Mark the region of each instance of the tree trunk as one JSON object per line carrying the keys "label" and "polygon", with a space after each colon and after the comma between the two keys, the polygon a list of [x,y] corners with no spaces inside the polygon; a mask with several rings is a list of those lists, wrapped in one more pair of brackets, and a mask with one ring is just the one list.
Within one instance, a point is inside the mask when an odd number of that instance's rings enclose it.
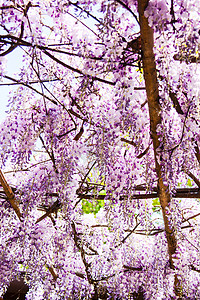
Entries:
{"label": "tree trunk", "polygon": [[[162,177],[161,166],[158,161],[157,156],[157,148],[160,146],[159,137],[156,130],[158,125],[161,124],[161,108],[159,102],[159,94],[157,76],[156,70],[155,57],[153,51],[154,42],[153,37],[153,30],[148,24],[148,19],[144,16],[144,12],[148,4],[149,0],[138,0],[138,7],[140,28],[142,57],[144,75],[146,90],[150,119],[150,123],[151,137],[153,141],[155,164],[157,176],[157,185],[159,198],[162,209],[166,235],[168,246],[168,250],[170,266],[174,269],[173,257],[172,256],[176,251],[177,243],[174,231],[169,225],[168,218],[166,213],[166,209],[170,201],[170,196],[168,186],[165,185]],[[174,290],[176,295],[181,299],[180,292],[180,283],[176,275],[175,280],[175,285]]]}

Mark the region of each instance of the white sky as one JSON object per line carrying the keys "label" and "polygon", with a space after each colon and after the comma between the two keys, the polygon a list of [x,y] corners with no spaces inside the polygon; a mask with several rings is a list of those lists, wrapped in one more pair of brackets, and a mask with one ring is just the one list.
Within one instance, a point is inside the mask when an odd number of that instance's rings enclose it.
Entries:
{"label": "white sky", "polygon": [[[13,52],[9,53],[6,57],[6,67],[5,72],[6,70],[6,75],[16,78],[17,77],[13,75],[17,72],[18,72],[21,65],[22,55],[22,51],[19,49],[15,49]],[[6,83],[11,83],[11,81],[0,79],[0,123],[5,119],[6,115],[5,111],[8,110],[7,103],[8,105],[9,93],[9,92],[17,88],[17,86],[16,85],[10,86],[1,86],[1,84]]]}

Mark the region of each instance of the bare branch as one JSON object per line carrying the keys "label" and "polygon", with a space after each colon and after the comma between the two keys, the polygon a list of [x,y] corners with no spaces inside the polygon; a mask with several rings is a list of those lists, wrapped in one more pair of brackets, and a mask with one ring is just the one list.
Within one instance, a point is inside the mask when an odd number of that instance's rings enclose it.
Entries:
{"label": "bare branch", "polygon": [[199,147],[197,141],[194,141],[195,147],[194,146],[195,151],[195,155],[200,165],[200,152]]}
{"label": "bare branch", "polygon": [[7,197],[7,199],[10,204],[14,210],[18,217],[21,222],[21,214],[18,203],[17,202],[15,198],[15,196],[11,188],[7,182],[1,170],[0,171],[0,182],[2,186]]}
{"label": "bare branch", "polygon": [[124,238],[123,239],[120,243],[120,244],[125,242],[132,233],[134,233],[134,232],[136,229],[140,224],[141,223],[137,223],[133,229],[132,229],[130,233],[129,231],[129,234]]}
{"label": "bare branch", "polygon": [[[116,83],[117,82],[113,82],[106,80],[105,79],[94,76],[88,75],[90,74],[84,74],[81,70],[71,67],[73,66],[68,65],[51,54],[48,51],[44,50],[43,51],[44,55],[45,54],[52,59],[61,65],[76,73],[80,74],[84,76],[86,76],[92,79],[92,80],[101,82],[106,84],[113,85],[113,87]],[[38,46],[38,48],[42,49],[43,47]]]}
{"label": "bare branch", "polygon": [[191,179],[192,177],[192,180],[196,183],[199,188],[200,188],[200,181],[199,181],[197,177],[196,179],[196,176],[189,171],[186,171],[186,173]]}
{"label": "bare branch", "polygon": [[58,210],[61,206],[61,204],[59,200],[56,200],[53,204],[53,205],[49,207],[46,211],[46,213],[37,220],[35,224],[39,223],[40,222],[45,219],[45,218],[49,216],[53,213],[57,212]]}
{"label": "bare branch", "polygon": [[184,115],[184,112],[182,110],[178,100],[176,94],[170,90],[169,92],[169,96],[171,99],[174,105],[174,107],[176,110],[178,114]]}
{"label": "bare branch", "polygon": [[115,2],[116,2],[122,6],[133,15],[138,24],[139,24],[139,22],[138,18],[134,12],[127,6],[129,5],[126,5],[123,1],[119,0],[115,0]]}
{"label": "bare branch", "polygon": [[45,144],[45,143],[42,137],[41,136],[40,134],[39,137],[40,141],[41,139],[42,144],[50,158],[53,164],[54,169],[57,174],[58,172],[58,170],[56,166],[54,154],[53,150],[52,148],[50,153],[50,151]]}
{"label": "bare branch", "polygon": [[136,147],[137,147],[137,144],[135,142],[128,140],[124,138],[121,138],[121,141],[124,142],[125,142]]}
{"label": "bare branch", "polygon": [[43,97],[44,97],[53,103],[53,104],[58,105],[58,103],[54,100],[45,95],[36,89],[31,86],[30,84],[21,82],[21,81],[6,75],[3,76],[3,77],[10,80],[16,82],[14,83],[20,84],[32,90],[37,93]]}
{"label": "bare branch", "polygon": [[[38,81],[39,80],[31,81],[27,84],[37,84],[41,82],[44,83],[48,83],[60,80],[58,79],[50,79],[46,80],[42,80]],[[22,82],[18,81],[19,82],[7,83],[0,83],[0,86],[8,86],[19,85],[23,85],[26,83]]]}
{"label": "bare branch", "polygon": [[48,266],[47,264],[47,267],[49,270],[55,282],[57,280],[58,276],[55,271],[53,267],[52,266]]}
{"label": "bare branch", "polygon": [[142,271],[142,267],[135,267],[124,265],[123,264],[123,268],[125,268],[125,271]]}

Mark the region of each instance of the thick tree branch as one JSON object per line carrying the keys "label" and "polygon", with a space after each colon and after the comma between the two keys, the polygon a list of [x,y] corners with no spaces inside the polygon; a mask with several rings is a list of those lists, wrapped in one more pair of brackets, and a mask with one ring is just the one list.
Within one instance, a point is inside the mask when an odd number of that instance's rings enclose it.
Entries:
{"label": "thick tree branch", "polygon": [[[192,188],[186,189],[177,189],[175,195],[174,193],[173,198],[182,198],[191,199],[200,198],[200,189],[198,188]],[[131,196],[131,199],[154,199],[159,197],[159,193],[157,192],[153,192],[148,194],[144,193],[140,194],[135,194]],[[95,199],[102,200],[106,198],[106,195],[98,195],[90,194],[78,193],[78,197],[81,199]],[[125,199],[125,195],[123,196],[124,195],[120,196],[120,200],[121,200]],[[139,191],[141,189],[135,189],[137,192],[137,190]],[[80,202],[79,200],[78,202]]]}
{"label": "thick tree branch", "polygon": [[0,182],[2,186],[7,197],[7,199],[10,204],[14,210],[18,217],[21,222],[21,213],[17,202],[15,198],[15,196],[11,188],[7,182],[1,170],[0,171]]}
{"label": "thick tree branch", "polygon": [[[159,102],[159,94],[157,76],[155,60],[153,49],[154,45],[153,34],[153,30],[148,23],[148,19],[144,15],[145,10],[148,5],[149,0],[138,0],[138,7],[141,36],[142,57],[144,74],[148,105],[149,109],[150,121],[150,127],[154,150],[155,164],[158,181],[158,190],[159,198],[162,209],[163,218],[165,226],[166,238],[167,238],[169,259],[171,267],[174,268],[173,255],[176,251],[177,242],[173,228],[170,226],[167,215],[167,211],[166,211],[171,199],[170,198],[169,190],[168,186],[164,184],[163,177],[161,170],[161,166],[159,163],[157,156],[157,150],[160,146],[159,137],[157,133],[157,128],[160,123],[161,125],[161,108]],[[176,296],[180,296],[180,282],[176,275],[174,288]]]}

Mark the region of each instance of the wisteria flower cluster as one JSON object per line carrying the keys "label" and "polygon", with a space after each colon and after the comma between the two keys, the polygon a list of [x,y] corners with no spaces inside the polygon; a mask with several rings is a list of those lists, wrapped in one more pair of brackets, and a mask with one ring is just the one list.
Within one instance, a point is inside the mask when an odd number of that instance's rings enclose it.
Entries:
{"label": "wisteria flower cluster", "polygon": [[[0,279],[0,292],[2,297],[14,279],[22,278],[29,288],[26,299],[64,299],[68,300],[129,299],[199,299],[200,270],[199,247],[200,149],[199,67],[200,7],[199,1],[165,0],[137,1],[115,0],[47,1],[6,0],[0,2],[0,88],[6,85],[11,88],[7,116],[0,126]],[[21,67],[12,72],[8,66],[15,59]]]}

